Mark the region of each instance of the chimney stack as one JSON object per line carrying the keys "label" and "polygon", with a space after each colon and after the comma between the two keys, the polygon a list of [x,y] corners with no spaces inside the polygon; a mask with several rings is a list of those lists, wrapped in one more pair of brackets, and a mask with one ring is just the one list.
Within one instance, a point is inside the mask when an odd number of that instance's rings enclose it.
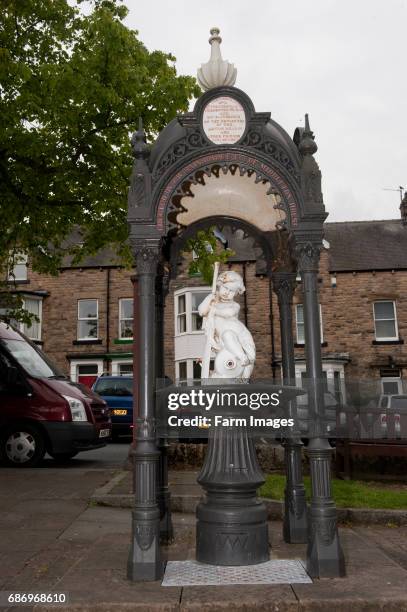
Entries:
{"label": "chimney stack", "polygon": [[404,196],[401,201],[400,208],[401,218],[401,222],[403,226],[407,226],[407,190],[404,194]]}

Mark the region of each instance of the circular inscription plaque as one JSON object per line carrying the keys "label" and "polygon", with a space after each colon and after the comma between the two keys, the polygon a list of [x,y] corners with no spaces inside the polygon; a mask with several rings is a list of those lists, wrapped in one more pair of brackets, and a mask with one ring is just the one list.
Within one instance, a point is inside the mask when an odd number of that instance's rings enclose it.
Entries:
{"label": "circular inscription plaque", "polygon": [[240,140],[245,130],[246,124],[246,119],[244,110],[241,104],[233,98],[228,96],[221,96],[214,99],[206,105],[203,114],[203,128],[206,135],[214,144],[233,144]]}

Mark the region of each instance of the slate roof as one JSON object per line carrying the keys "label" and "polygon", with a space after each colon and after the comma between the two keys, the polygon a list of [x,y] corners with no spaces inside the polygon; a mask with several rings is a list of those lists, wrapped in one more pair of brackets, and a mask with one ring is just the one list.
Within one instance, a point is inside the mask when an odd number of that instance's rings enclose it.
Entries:
{"label": "slate roof", "polygon": [[62,263],[61,268],[88,268],[111,267],[118,267],[122,265],[118,256],[114,252],[113,250],[107,247],[97,252],[96,254],[85,257],[80,263],[72,264],[72,256],[64,256]]}
{"label": "slate roof", "polygon": [[[354,272],[352,271],[407,269],[407,226],[403,226],[400,219],[393,220],[334,222],[325,224],[325,238],[329,244],[328,254],[329,262],[329,271],[334,272]],[[225,228],[223,232],[228,239],[228,246],[237,253],[230,261],[250,261],[257,260],[252,238],[243,240],[239,230],[234,235]],[[86,258],[79,264],[74,265],[79,268],[116,266],[121,264],[111,249],[106,248],[94,255]],[[71,267],[70,258],[66,257],[63,263],[63,267]]]}
{"label": "slate roof", "polygon": [[331,272],[349,271],[407,269],[407,226],[403,226],[400,219],[393,220],[334,222],[325,224],[325,239],[331,244],[328,251],[329,263],[329,268]]}
{"label": "slate roof", "polygon": [[[72,264],[73,257],[69,255],[65,256],[62,261],[61,269],[68,268],[85,268],[112,267],[120,266],[120,260],[113,249],[107,247],[100,250],[95,254],[85,257],[80,263]],[[81,243],[82,239],[80,231],[77,229],[72,231],[68,238],[63,242],[63,247],[68,248],[69,246]]]}

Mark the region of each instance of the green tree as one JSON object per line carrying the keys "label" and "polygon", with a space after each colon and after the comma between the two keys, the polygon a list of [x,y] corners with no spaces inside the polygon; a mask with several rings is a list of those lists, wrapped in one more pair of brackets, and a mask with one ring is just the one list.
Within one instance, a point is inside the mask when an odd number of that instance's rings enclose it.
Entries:
{"label": "green tree", "polygon": [[223,248],[220,244],[214,232],[216,225],[205,230],[200,230],[191,238],[187,240],[184,251],[188,253],[194,253],[194,257],[190,264],[188,270],[190,274],[200,274],[205,282],[209,285],[212,285],[212,282],[215,262],[226,263],[230,257],[234,255],[234,251],[228,248]]}
{"label": "green tree", "polygon": [[[127,248],[126,201],[132,158],[129,138],[141,115],[149,141],[179,112],[185,112],[192,97],[200,95],[194,77],[177,75],[173,56],[159,51],[149,52],[138,38],[137,33],[123,23],[128,9],[118,0],[93,0],[89,15],[64,0],[3,0],[0,18],[0,208],[0,271],[2,279],[6,277],[10,254],[22,251],[27,253],[32,267],[39,272],[56,274],[62,258],[70,249],[78,259],[107,245],[113,246],[124,261],[130,261]],[[77,226],[82,228],[81,248],[66,246],[65,240]]]}

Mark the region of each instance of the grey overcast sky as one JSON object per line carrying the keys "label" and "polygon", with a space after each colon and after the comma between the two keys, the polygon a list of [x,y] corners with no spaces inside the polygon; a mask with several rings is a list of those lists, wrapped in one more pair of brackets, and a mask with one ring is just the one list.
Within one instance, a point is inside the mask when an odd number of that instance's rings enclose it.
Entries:
{"label": "grey overcast sky", "polygon": [[139,31],[139,36],[149,50],[158,49],[175,54],[178,74],[196,74],[197,67],[209,59],[210,48],[208,42],[210,27],[217,26],[221,29],[223,57],[237,66],[237,86],[250,95],[257,111],[268,111],[292,136],[296,126],[303,125],[304,112],[308,112],[319,149],[317,159],[322,172],[324,198],[330,221],[398,218],[399,194],[382,188],[407,187],[407,53],[406,49],[407,13],[407,0],[257,0],[252,2],[245,0],[179,0],[168,2],[164,0],[125,0],[129,13],[126,24]]}

